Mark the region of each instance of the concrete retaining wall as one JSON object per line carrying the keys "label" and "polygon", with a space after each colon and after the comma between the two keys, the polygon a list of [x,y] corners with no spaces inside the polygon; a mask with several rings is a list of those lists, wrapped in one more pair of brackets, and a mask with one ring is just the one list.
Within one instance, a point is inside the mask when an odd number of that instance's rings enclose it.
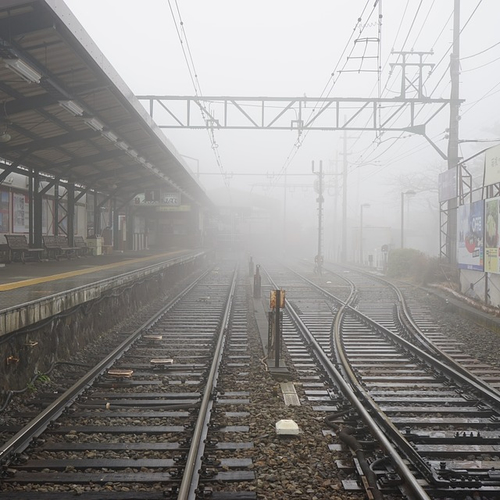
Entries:
{"label": "concrete retaining wall", "polygon": [[[115,281],[114,286],[99,284],[94,284],[91,289],[70,291],[55,297],[51,300],[45,299],[38,304],[31,304],[16,308],[9,313],[17,322],[7,320],[4,325],[22,324],[27,326],[21,329],[11,329],[0,336],[0,391],[22,389],[37,372],[43,373],[56,361],[68,360],[76,352],[82,349],[90,342],[114,328],[127,318],[131,319],[146,305],[164,295],[176,284],[193,273],[208,267],[208,257],[201,254],[187,262],[158,268],[147,272],[140,272]],[[3,399],[0,394],[0,404]]]}

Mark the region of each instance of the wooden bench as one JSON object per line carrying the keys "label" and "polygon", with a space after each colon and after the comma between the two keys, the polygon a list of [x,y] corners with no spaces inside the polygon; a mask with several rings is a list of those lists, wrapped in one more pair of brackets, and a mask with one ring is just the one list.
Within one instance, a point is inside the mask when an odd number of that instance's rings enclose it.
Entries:
{"label": "wooden bench", "polygon": [[80,255],[83,256],[93,255],[93,248],[89,247],[82,236],[74,236],[74,246],[78,248],[77,253],[80,257]]}
{"label": "wooden bench", "polygon": [[9,254],[8,260],[10,262],[16,259],[16,256],[18,256],[21,262],[25,263],[26,259],[27,258],[39,261],[41,260],[41,255],[44,249],[42,248],[30,248],[27,239],[25,235],[5,235],[6,240]]}

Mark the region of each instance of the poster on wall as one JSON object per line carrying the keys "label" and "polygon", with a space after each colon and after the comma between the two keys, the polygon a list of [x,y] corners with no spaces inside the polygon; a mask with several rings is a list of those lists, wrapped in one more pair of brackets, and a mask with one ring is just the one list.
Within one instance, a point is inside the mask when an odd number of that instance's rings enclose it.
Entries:
{"label": "poster on wall", "polygon": [[9,192],[5,191],[0,191],[0,233],[7,233],[10,231],[9,226],[9,202],[10,198],[9,196]]}
{"label": "poster on wall", "polygon": [[485,226],[484,230],[485,264],[484,270],[487,272],[496,273],[500,273],[500,261],[499,257],[500,247],[499,235],[500,205],[500,199],[498,198],[485,200]]}
{"label": "poster on wall", "polygon": [[483,271],[484,267],[483,256],[484,247],[483,246],[483,229],[484,201],[480,200],[471,204],[458,206],[458,232],[457,259],[459,268]]}
{"label": "poster on wall", "polygon": [[13,193],[13,232],[20,233],[29,233],[29,203],[27,195],[22,194],[18,193]]}

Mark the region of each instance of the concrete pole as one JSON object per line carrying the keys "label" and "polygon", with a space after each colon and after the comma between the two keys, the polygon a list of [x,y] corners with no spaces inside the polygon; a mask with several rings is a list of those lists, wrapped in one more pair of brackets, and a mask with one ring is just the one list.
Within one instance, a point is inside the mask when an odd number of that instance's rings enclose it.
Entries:
{"label": "concrete pole", "polygon": [[[458,150],[459,144],[459,122],[460,118],[459,87],[460,47],[460,0],[454,0],[453,41],[453,50],[450,63],[451,87],[450,119],[449,130],[448,155],[448,169],[458,168],[459,156]],[[456,198],[448,201],[446,252],[448,259],[451,264],[456,264],[457,260],[456,250],[457,236],[457,211],[458,201]],[[457,177],[460,177],[457,171]]]}
{"label": "concrete pole", "polygon": [[343,141],[343,183],[342,190],[343,188],[342,201],[342,232],[341,237],[342,241],[341,252],[341,257],[340,262],[345,263],[347,259],[347,175],[348,171],[347,150],[347,134],[348,133],[344,132]]}

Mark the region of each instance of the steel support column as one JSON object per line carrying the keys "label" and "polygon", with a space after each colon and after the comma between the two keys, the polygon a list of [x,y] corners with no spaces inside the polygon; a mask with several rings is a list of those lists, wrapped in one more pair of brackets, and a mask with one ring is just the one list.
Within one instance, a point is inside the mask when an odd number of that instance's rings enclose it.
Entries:
{"label": "steel support column", "polygon": [[115,197],[112,200],[112,217],[113,245],[113,249],[115,250],[119,249],[120,245],[119,238],[119,232],[118,228],[119,224],[119,219],[117,207],[117,201]]}
{"label": "steel support column", "polygon": [[75,231],[74,223],[75,219],[75,189],[74,184],[68,182],[67,189],[67,211],[66,215],[67,221],[67,232],[68,242],[69,246],[73,246],[73,243]]}
{"label": "steel support column", "polygon": [[38,248],[42,248],[42,237],[43,215],[43,196],[40,190],[40,177],[38,171],[35,171],[33,179],[33,204],[32,202],[33,208],[32,212],[33,214],[33,243],[34,247]]}
{"label": "steel support column", "polygon": [[59,180],[56,180],[55,184],[54,185],[54,234],[56,237],[59,233]]}
{"label": "steel support column", "polygon": [[98,237],[101,233],[101,226],[100,207],[98,201],[98,195],[97,191],[94,191],[94,205],[93,209],[94,215],[94,235]]}

